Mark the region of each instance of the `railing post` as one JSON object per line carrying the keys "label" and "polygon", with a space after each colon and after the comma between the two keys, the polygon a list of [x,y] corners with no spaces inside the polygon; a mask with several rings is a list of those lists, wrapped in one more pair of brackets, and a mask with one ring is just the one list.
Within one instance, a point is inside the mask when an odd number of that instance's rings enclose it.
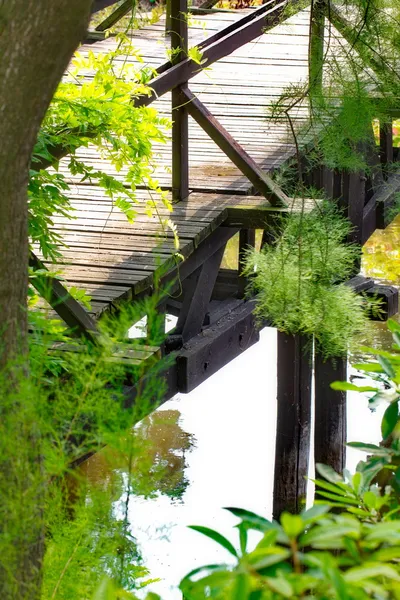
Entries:
{"label": "railing post", "polygon": [[310,445],[311,411],[312,359],[312,340],[304,336],[298,335],[291,335],[278,331],[277,348],[277,416],[273,503],[273,518],[277,519],[284,510],[291,512],[299,512],[305,503],[306,495]]}
{"label": "railing post", "polygon": [[380,136],[380,159],[383,170],[384,176],[387,177],[388,173],[388,167],[389,163],[393,162],[393,135],[392,122],[390,119],[387,121],[380,120],[379,126]]}
{"label": "railing post", "polygon": [[310,97],[320,97],[322,93],[323,73],[324,51],[324,39],[325,17],[327,4],[327,0],[313,0],[311,4],[310,27],[309,56],[309,81]]}
{"label": "railing post", "polygon": [[[187,198],[189,191],[188,138],[188,111],[182,98],[181,89],[187,88],[187,82],[185,82],[172,90],[172,118],[173,122],[172,129],[172,197],[173,201],[179,201]],[[187,58],[188,42],[187,0],[170,0],[171,4],[171,38],[172,60],[175,64]]]}

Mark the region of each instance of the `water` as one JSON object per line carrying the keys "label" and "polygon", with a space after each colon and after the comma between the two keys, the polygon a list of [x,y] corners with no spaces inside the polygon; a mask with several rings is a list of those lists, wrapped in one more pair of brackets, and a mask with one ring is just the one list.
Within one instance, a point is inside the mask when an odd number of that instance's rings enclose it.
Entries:
{"label": "water", "polygon": [[[183,575],[200,565],[229,561],[228,553],[203,536],[187,528],[191,524],[199,524],[216,529],[235,541],[234,518],[222,507],[239,506],[271,518],[276,414],[276,331],[267,327],[261,333],[261,340],[188,395],[178,395],[141,423],[138,428],[138,434],[151,441],[152,464],[165,466],[164,475],[153,479],[158,490],[152,498],[134,497],[130,502],[129,519],[144,560],[152,575],[163,580],[146,588],[161,594],[164,600],[181,600],[181,595],[176,587]],[[384,232],[376,232],[365,248],[363,267],[365,274],[395,284],[400,284],[400,217]],[[366,399],[360,394],[348,393],[348,439],[377,443],[380,439],[380,414],[369,412]],[[109,477],[109,466],[100,452],[83,467],[91,480],[104,481]],[[371,323],[373,345],[389,349],[392,341],[385,324]],[[352,471],[363,455],[349,448],[347,456],[347,466]],[[349,366],[350,375],[355,373]]]}

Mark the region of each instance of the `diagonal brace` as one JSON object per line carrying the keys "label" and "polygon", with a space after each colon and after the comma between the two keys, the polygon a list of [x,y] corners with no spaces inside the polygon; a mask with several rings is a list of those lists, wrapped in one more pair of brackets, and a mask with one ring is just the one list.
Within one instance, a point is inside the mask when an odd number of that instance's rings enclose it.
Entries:
{"label": "diagonal brace", "polygon": [[220,248],[200,267],[185,281],[185,293],[183,302],[174,334],[181,335],[184,343],[199,333],[201,330],[218,274],[225,248],[225,245]]}
{"label": "diagonal brace", "polygon": [[210,137],[238,168],[251,182],[258,191],[275,207],[287,207],[289,203],[289,199],[275,182],[266,174],[210,112],[196,96],[189,89],[181,88],[182,104],[186,104],[187,109],[189,113]]}

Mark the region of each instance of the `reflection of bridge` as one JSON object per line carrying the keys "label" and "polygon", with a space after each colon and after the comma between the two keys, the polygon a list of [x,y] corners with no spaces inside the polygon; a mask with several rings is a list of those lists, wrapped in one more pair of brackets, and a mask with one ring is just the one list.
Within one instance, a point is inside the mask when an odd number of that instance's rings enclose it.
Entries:
{"label": "reflection of bridge", "polygon": [[[161,233],[158,221],[138,205],[136,221],[129,223],[100,188],[83,184],[67,170],[67,161],[61,160],[60,169],[74,185],[71,198],[76,217],[72,222],[59,215],[53,224],[67,246],[62,248],[65,285],[83,289],[92,297],[91,311],[86,311],[57,280],[50,279],[50,290],[41,289],[47,300],[73,330],[90,338],[96,338],[96,319],[126,303],[152,293],[155,280],[162,272],[161,283],[180,279],[179,295],[163,302],[159,310],[177,315],[177,324],[162,350],[175,353],[175,361],[169,372],[169,397],[178,391],[189,392],[259,338],[253,316],[253,304],[244,298],[245,279],[240,275],[244,248],[255,245],[255,230],[268,227],[276,213],[313,207],[313,203],[287,197],[270,175],[293,157],[306,162],[306,149],[312,145],[317,132],[310,129],[299,151],[291,129],[308,125],[308,109],[304,101],[290,111],[290,120],[267,119],[267,111],[288,85],[308,81],[309,11],[302,11],[279,24],[286,2],[271,0],[259,8],[241,11],[205,12],[188,28],[186,0],[172,0],[171,45],[182,50],[174,64],[165,61],[164,23],[151,24],[134,33],[134,42],[147,64],[157,69],[158,74],[150,84],[154,95],[136,100],[138,107],[153,102],[161,113],[173,114],[172,140],[165,146],[155,146],[158,166],[155,176],[163,188],[169,190],[175,204],[172,219],[177,227],[184,261],[177,266],[173,256],[173,234]],[[280,375],[277,458],[278,462],[276,488],[285,507],[296,509],[299,495],[303,494],[309,447],[311,368],[308,358],[303,356],[302,340],[281,335],[278,342]],[[390,128],[382,127],[380,152],[370,154],[375,173],[366,181],[362,172],[348,175],[317,167],[307,173],[308,183],[325,191],[328,196],[338,199],[354,226],[353,241],[363,243],[377,227],[385,226],[386,209],[400,185],[395,175],[386,184],[380,167],[394,159]],[[341,444],[345,430],[344,399],[340,393],[329,390],[330,380],[345,377],[345,365],[339,361],[334,366],[315,359],[317,432],[315,451],[317,460],[340,468],[343,458]],[[238,273],[220,269],[227,242],[239,232]],[[112,168],[89,147],[78,151],[79,158],[106,171]],[[311,44],[317,51],[323,42],[323,20],[314,20]],[[108,51],[116,46],[114,37],[89,43],[93,52]],[[202,66],[187,57],[187,47],[197,45],[201,52]],[[374,283],[357,278],[352,283],[359,289],[371,287]],[[146,189],[138,190],[138,197],[144,202],[151,197]],[[135,360],[148,357],[148,350],[136,349]],[[111,0],[97,0],[98,7],[114,4]],[[63,157],[63,148],[54,148],[54,156]],[[314,58],[309,72],[319,73]],[[335,26],[344,25],[336,14]],[[132,350],[126,350],[126,360],[133,356]],[[33,266],[40,260],[32,255]]]}

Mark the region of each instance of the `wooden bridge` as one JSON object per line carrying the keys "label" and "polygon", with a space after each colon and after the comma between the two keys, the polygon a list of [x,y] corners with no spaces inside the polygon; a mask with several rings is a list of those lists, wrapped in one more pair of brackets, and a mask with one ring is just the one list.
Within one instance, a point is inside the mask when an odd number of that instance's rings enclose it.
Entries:
{"label": "wooden bridge", "polygon": [[[166,37],[164,20],[133,32],[133,41],[147,65],[157,69],[157,75],[149,84],[154,93],[135,100],[137,106],[152,105],[173,119],[171,141],[153,146],[158,166],[154,174],[175,205],[171,218],[177,227],[183,261],[176,261],[172,232],[164,231],[157,216],[148,217],[144,205],[152,193],[145,189],[137,190],[144,207],[138,204],[136,220],[131,224],[99,187],[83,183],[68,171],[68,159],[61,159],[60,170],[70,182],[74,221],[56,215],[53,226],[65,243],[58,266],[45,261],[36,247],[30,265],[62,270],[64,282],[51,278],[32,281],[57,313],[75,333],[97,341],[97,321],[106,313],[117,312],[121,306],[153,293],[155,284],[168,284],[171,295],[160,304],[159,311],[178,316],[176,328],[168,336],[161,350],[175,358],[167,374],[169,398],[179,391],[187,393],[259,339],[251,299],[244,298],[246,281],[242,274],[243,253],[248,246],[255,246],[255,229],[266,229],[276,213],[312,207],[314,203],[288,198],[270,176],[294,157],[303,161],[319,133],[311,127],[300,151],[295,142],[292,127],[309,124],[308,108],[304,102],[290,111],[290,120],[267,119],[267,111],[289,84],[307,82],[309,69],[310,16],[307,8],[280,22],[287,1],[271,0],[259,7],[239,11],[203,12],[187,20],[186,0],[171,0],[170,36]],[[303,354],[302,338],[278,335],[278,421],[275,513],[283,508],[296,509],[304,492],[304,476],[307,472],[311,413],[311,364]],[[394,160],[390,127],[381,127],[381,149],[370,159],[377,169],[374,181],[359,173],[348,175],[317,167],[308,174],[308,181],[341,203],[354,226],[353,241],[364,243],[377,227],[384,227],[387,208],[400,186],[395,176],[385,183],[383,173],[386,163]],[[343,463],[342,443],[345,430],[344,396],[329,389],[329,382],[346,376],[345,362],[323,363],[316,358],[316,460],[340,468]],[[238,272],[220,269],[227,242],[239,233]],[[78,149],[78,158],[108,173],[113,168],[90,147]],[[106,52],[116,47],[114,36],[85,43],[80,51]],[[66,291],[71,286],[84,290],[92,297],[91,310],[87,310]],[[186,55],[188,47],[198,46],[204,63],[200,66]],[[350,284],[358,290],[370,288],[375,284],[357,276]],[[166,50],[170,45],[181,50],[173,65],[167,60]],[[317,37],[310,43],[323,45],[323,19]],[[113,4],[114,0],[98,0],[95,9]],[[65,155],[64,148],[53,148],[55,158]],[[134,399],[134,385],[126,393]],[[127,344],[125,358],[133,357]],[[161,218],[169,216],[166,210],[160,209]],[[112,174],[124,179],[124,172]]]}

